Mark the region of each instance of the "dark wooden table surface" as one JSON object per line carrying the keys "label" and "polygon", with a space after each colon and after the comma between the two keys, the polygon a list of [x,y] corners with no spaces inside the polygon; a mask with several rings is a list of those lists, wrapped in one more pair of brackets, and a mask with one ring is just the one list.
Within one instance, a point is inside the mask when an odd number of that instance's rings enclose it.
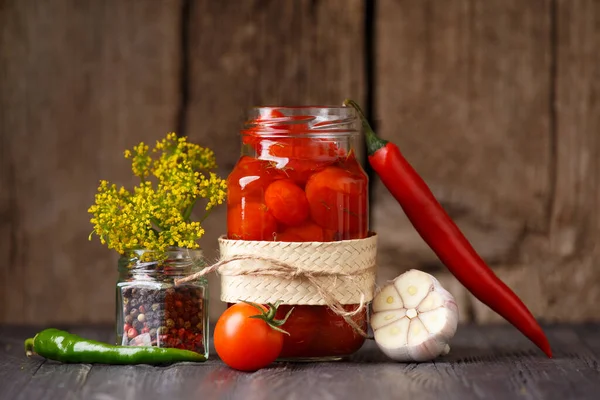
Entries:
{"label": "dark wooden table surface", "polygon": [[[554,359],[548,359],[510,326],[461,326],[453,341],[451,354],[434,362],[417,364],[394,363],[385,358],[371,341],[347,361],[327,363],[279,363],[254,373],[242,373],[231,370],[220,361],[213,351],[208,362],[200,364],[183,363],[160,367],[146,366],[66,365],[37,358],[26,359],[23,349],[23,340],[36,332],[36,328],[0,326],[0,399],[94,399],[98,400],[123,399],[165,400],[176,399],[415,399],[600,399],[600,324],[583,325],[558,325],[545,327],[556,355]],[[69,330],[90,338],[111,341],[111,329],[107,327],[80,327]]]}

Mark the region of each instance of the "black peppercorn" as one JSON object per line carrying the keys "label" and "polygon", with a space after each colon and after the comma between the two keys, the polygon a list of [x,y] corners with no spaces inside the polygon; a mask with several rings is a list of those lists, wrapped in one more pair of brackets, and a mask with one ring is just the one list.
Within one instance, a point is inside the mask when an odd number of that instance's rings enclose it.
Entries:
{"label": "black peppercorn", "polygon": [[133,317],[137,317],[138,313],[139,313],[137,309],[135,308],[133,308],[130,313],[131,316]]}

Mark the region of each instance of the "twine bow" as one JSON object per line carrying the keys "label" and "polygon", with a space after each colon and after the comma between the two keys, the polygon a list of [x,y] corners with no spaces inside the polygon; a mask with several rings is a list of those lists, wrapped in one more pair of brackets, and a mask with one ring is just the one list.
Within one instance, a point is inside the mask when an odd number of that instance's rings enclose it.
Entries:
{"label": "twine bow", "polygon": [[[287,263],[271,258],[254,255],[235,255],[220,260],[198,272],[175,281],[176,285],[195,280],[210,273],[215,272],[228,276],[239,276],[243,275],[254,276],[267,276],[288,279],[305,279],[314,287],[330,309],[337,315],[341,316],[357,333],[366,338],[368,334],[352,318],[364,310],[366,306],[365,294],[361,293],[358,306],[355,310],[349,311],[345,310],[343,306],[331,293],[318,278],[327,276],[352,281],[353,277],[374,270],[376,265],[369,266],[361,270],[356,270],[351,273],[347,273],[340,271],[313,271],[296,267]],[[260,261],[256,263],[245,263],[243,267],[238,261]],[[232,268],[231,263],[237,264]]]}

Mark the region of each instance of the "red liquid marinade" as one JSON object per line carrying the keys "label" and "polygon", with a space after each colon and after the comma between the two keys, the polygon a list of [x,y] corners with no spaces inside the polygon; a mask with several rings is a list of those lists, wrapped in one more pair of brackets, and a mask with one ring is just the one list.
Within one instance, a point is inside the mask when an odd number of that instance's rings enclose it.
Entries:
{"label": "red liquid marinade", "polygon": [[[368,233],[368,178],[355,157],[352,149],[340,149],[334,140],[298,136],[272,139],[245,134],[243,143],[252,147],[256,156],[242,156],[228,178],[227,222],[229,239],[300,242],[309,241],[334,241],[365,238]],[[285,337],[281,358],[312,358],[337,357],[352,354],[362,346],[364,339],[341,317],[332,312],[327,306],[295,305],[281,305],[277,316],[282,318],[293,306],[294,310],[283,328],[291,334]],[[352,317],[363,329],[367,329],[367,310]],[[358,305],[345,305],[346,310],[354,310]]]}

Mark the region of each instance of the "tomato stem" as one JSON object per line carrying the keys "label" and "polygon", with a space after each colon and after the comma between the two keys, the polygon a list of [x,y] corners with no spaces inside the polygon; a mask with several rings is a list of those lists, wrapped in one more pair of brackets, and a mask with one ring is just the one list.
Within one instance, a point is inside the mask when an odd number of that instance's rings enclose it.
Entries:
{"label": "tomato stem", "polygon": [[[286,331],[280,328],[283,324],[284,325],[294,309],[294,306],[290,309],[283,319],[274,319],[278,308],[281,303],[281,300],[279,300],[274,303],[269,303],[265,306],[263,306],[253,302],[243,300],[241,301],[252,306],[259,310],[261,314],[254,315],[247,318],[259,319],[265,322],[273,329],[289,336],[290,334]],[[265,307],[268,308],[265,311]]]}

